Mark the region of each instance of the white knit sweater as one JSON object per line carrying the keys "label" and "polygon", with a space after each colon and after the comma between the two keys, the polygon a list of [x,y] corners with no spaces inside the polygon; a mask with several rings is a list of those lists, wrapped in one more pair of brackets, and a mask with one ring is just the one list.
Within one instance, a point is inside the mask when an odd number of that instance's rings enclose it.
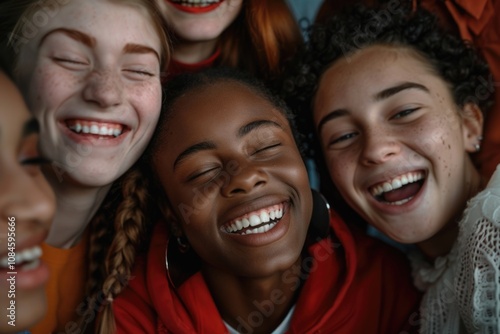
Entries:
{"label": "white knit sweater", "polygon": [[420,254],[411,254],[410,259],[412,263],[414,280],[416,286],[425,292],[421,305],[421,325],[420,334],[444,334],[475,333],[500,334],[500,164],[485,189],[469,201],[462,219],[459,224],[459,235],[450,253],[446,256],[437,258],[433,264],[426,262]]}

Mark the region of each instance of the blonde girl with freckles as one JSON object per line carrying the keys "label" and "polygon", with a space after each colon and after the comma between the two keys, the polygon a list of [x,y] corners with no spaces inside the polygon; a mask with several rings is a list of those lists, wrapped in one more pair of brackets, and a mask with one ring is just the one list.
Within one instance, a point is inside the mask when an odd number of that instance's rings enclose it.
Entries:
{"label": "blonde girl with freckles", "polygon": [[[146,228],[144,186],[135,184],[134,165],[148,144],[159,117],[161,105],[161,76],[169,60],[169,45],[163,28],[164,23],[154,1],[144,0],[64,0],[23,1],[14,0],[1,3],[0,12],[7,17],[2,22],[2,38],[8,38],[10,55],[15,76],[28,105],[40,124],[40,153],[52,162],[41,168],[57,196],[57,208],[51,229],[43,245],[44,257],[52,273],[47,287],[48,299],[48,312],[43,321],[33,328],[33,333],[95,331],[92,324],[103,307],[110,303],[126,284],[136,251],[140,245],[139,232]],[[109,328],[101,327],[98,332],[109,333]]]}
{"label": "blonde girl with freckles", "polygon": [[491,77],[488,67],[471,45],[440,29],[435,16],[423,10],[412,11],[404,5],[394,6],[376,8],[357,7],[336,16],[323,25],[319,25],[311,32],[309,49],[297,59],[297,67],[291,70],[283,91],[298,108],[297,113],[316,135],[315,149],[322,153],[321,164],[328,173],[337,191],[364,220],[397,242],[416,245],[418,252],[411,256],[415,286],[425,292],[421,306],[420,333],[499,333],[500,327],[500,166],[489,180],[483,179],[470,156],[481,149],[483,114],[491,107],[493,89],[484,79]]}

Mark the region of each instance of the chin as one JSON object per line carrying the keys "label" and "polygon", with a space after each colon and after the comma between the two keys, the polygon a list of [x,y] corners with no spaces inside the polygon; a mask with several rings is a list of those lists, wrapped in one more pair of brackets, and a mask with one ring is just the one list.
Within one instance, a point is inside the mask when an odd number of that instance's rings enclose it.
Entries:
{"label": "chin", "polygon": [[94,169],[90,170],[82,168],[77,169],[79,170],[73,170],[65,172],[63,179],[67,180],[74,184],[85,187],[96,188],[105,187],[110,185],[118,179],[125,172],[118,171],[114,172],[97,170]]}
{"label": "chin", "polygon": [[[35,325],[45,316],[47,304],[46,303],[45,286],[29,291],[17,291],[15,301],[15,327],[8,324],[9,318],[6,317],[7,320],[2,319],[0,323],[0,333],[18,333]],[[2,309],[6,310],[10,301],[2,299]]]}

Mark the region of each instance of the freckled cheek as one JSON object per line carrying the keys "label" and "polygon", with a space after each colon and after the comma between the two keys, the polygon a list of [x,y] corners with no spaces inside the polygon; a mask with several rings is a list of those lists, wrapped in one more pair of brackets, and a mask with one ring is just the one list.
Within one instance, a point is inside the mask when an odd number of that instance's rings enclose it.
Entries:
{"label": "freckled cheek", "polygon": [[141,118],[141,123],[151,124],[156,122],[160,114],[161,108],[161,88],[156,86],[149,86],[138,89],[139,88],[132,89],[126,92],[128,95],[132,104],[135,108],[139,114]]}
{"label": "freckled cheek", "polygon": [[36,68],[31,81],[29,99],[30,109],[36,113],[37,111],[49,108],[51,109],[59,107],[65,100],[76,93],[81,85],[81,80],[73,75],[69,75],[67,72],[55,70],[52,68],[45,68]]}
{"label": "freckled cheek", "polygon": [[326,161],[329,173],[331,178],[334,183],[340,183],[345,180],[350,171],[356,169],[351,159],[344,157],[340,157],[339,155],[326,153]]}

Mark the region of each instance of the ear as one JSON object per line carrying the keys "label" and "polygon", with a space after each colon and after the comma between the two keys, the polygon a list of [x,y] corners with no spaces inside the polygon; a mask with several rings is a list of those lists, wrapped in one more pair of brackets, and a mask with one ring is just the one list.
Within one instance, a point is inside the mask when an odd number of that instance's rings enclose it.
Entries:
{"label": "ear", "polygon": [[482,138],[483,124],[483,115],[480,108],[476,104],[472,103],[466,103],[462,109],[463,136],[466,152],[473,153],[477,152],[480,146]]}
{"label": "ear", "polygon": [[181,225],[171,206],[169,202],[164,196],[160,196],[158,199],[158,204],[161,212],[163,216],[168,223],[170,227],[170,230],[175,237],[178,237],[183,236],[183,231],[182,233]]}

